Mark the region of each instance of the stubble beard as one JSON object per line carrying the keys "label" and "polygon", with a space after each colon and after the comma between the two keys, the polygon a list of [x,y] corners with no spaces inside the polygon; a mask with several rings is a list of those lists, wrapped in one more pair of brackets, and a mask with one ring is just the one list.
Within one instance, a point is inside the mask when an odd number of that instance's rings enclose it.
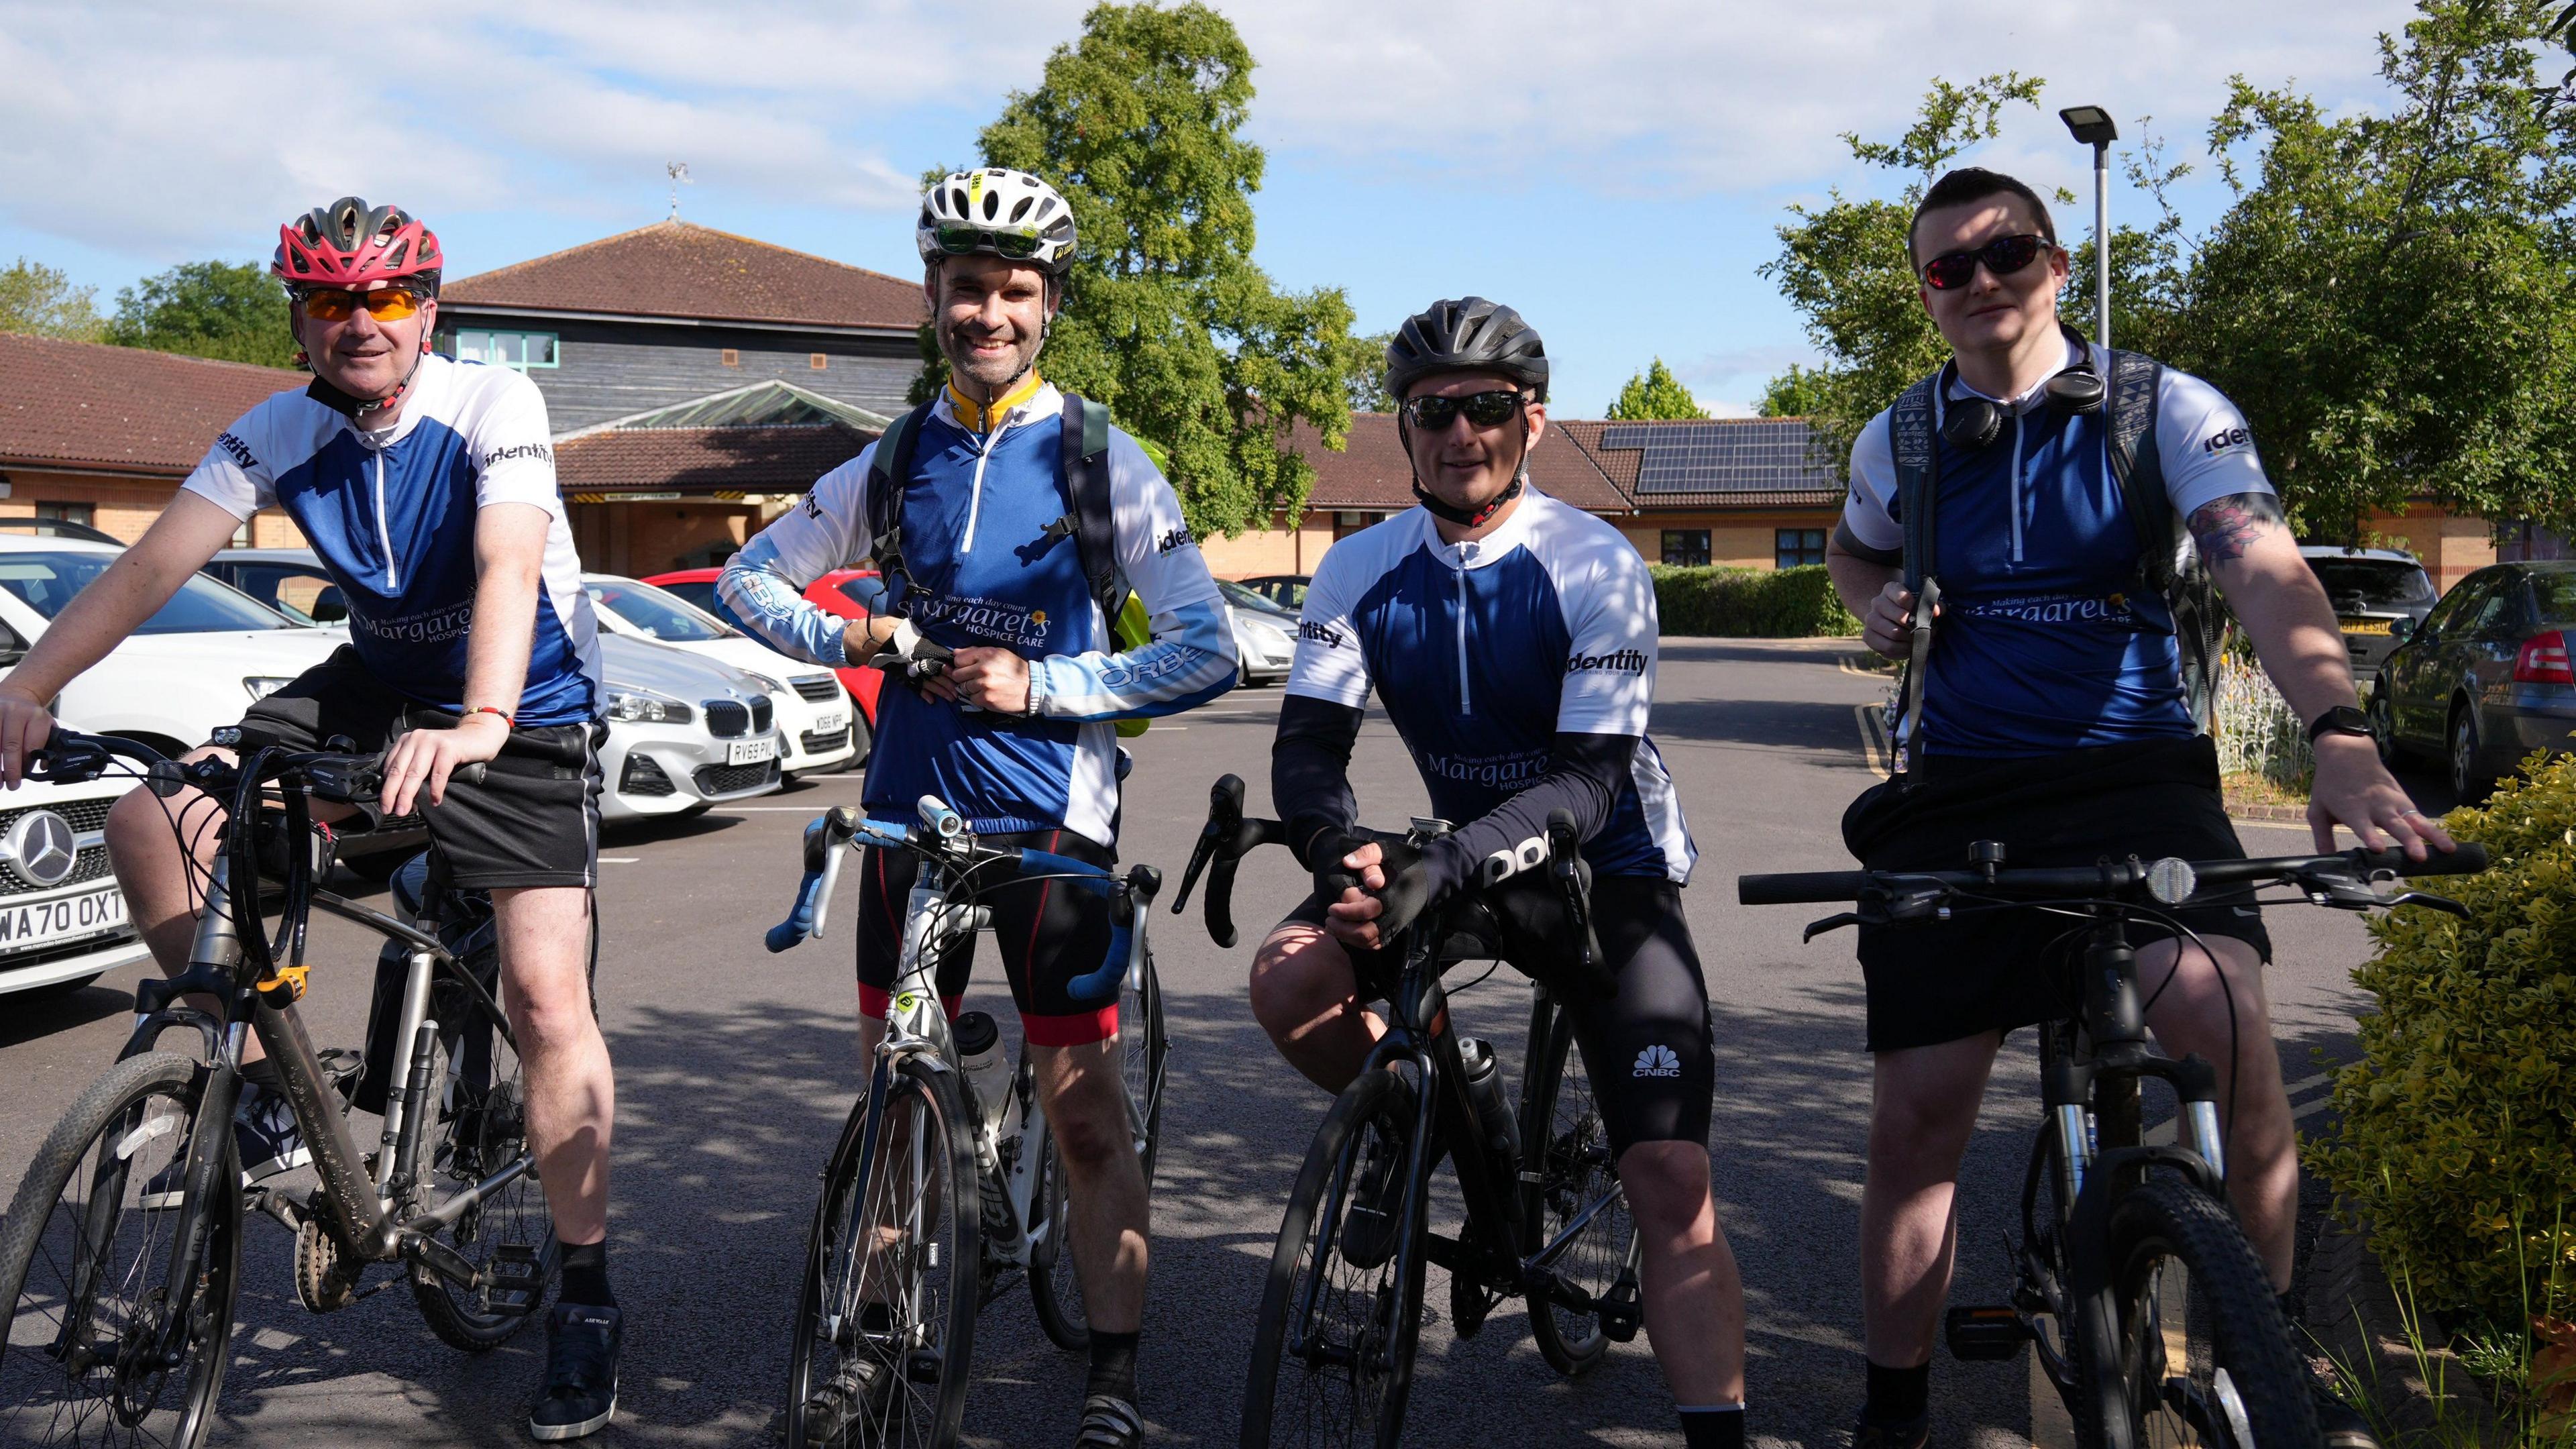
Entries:
{"label": "stubble beard", "polygon": [[1025,375],[1032,364],[1037,348],[1036,339],[1021,339],[1001,358],[978,358],[974,351],[975,339],[965,328],[952,328],[946,335],[948,345],[945,350],[953,372],[960,378],[975,384],[989,394],[1014,382]]}

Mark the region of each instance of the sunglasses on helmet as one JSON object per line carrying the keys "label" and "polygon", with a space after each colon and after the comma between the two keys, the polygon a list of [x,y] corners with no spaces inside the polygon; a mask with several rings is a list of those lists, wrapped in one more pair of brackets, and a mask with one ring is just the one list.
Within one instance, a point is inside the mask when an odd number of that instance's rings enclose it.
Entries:
{"label": "sunglasses on helmet", "polygon": [[417,314],[425,301],[420,293],[402,287],[388,287],[357,293],[346,289],[310,289],[299,292],[298,297],[307,316],[322,321],[347,320],[361,305],[376,320],[382,322],[405,320]]}
{"label": "sunglasses on helmet", "polygon": [[1409,398],[1401,404],[1403,412],[1418,427],[1431,432],[1445,431],[1462,411],[1473,426],[1484,429],[1499,427],[1521,411],[1528,399],[1525,393],[1509,390],[1491,390],[1460,397],[1428,395]]}
{"label": "sunglasses on helmet", "polygon": [[935,227],[934,238],[940,250],[949,255],[968,255],[988,251],[1007,259],[1019,260],[1034,257],[1042,246],[1044,239],[1038,235],[981,229],[965,225],[946,224]]}
{"label": "sunglasses on helmet", "polygon": [[1925,283],[1934,290],[1949,290],[1967,285],[1981,262],[1990,273],[1999,278],[2016,273],[2031,265],[2044,251],[2053,250],[2053,244],[2038,234],[2018,234],[1998,238],[1978,248],[1941,254],[1923,265],[1920,273]]}

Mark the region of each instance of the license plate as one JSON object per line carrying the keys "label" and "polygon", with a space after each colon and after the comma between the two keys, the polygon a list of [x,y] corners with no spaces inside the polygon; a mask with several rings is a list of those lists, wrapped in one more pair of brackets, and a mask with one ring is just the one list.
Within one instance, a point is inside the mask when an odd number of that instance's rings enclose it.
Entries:
{"label": "license plate", "polygon": [[91,893],[43,902],[0,907],[0,952],[11,952],[121,929],[127,922],[127,907],[120,890],[112,886]]}
{"label": "license plate", "polygon": [[2384,619],[2354,618],[2344,618],[2339,621],[2342,631],[2348,634],[2375,635],[2387,635],[2391,633],[2392,621]]}
{"label": "license plate", "polygon": [[727,764],[736,766],[764,762],[774,758],[777,751],[776,736],[762,736],[755,738],[733,741],[728,743]]}
{"label": "license plate", "polygon": [[845,715],[837,711],[819,713],[815,719],[814,732],[828,734],[842,729],[846,723]]}

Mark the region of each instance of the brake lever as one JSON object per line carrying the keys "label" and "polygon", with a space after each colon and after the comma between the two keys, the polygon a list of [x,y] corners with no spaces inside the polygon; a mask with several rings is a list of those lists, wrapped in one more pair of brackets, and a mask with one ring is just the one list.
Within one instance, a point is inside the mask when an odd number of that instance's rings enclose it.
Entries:
{"label": "brake lever", "polygon": [[1174,915],[1182,913],[1196,885],[1221,846],[1238,833],[1241,825],[1245,783],[1238,776],[1228,772],[1211,786],[1208,817],[1186,867],[1182,882],[1169,908]]}
{"label": "brake lever", "polygon": [[2424,892],[2409,890],[2383,903],[2390,909],[2405,906],[2421,906],[2468,920],[2472,914],[2468,907],[2458,901]]}
{"label": "brake lever", "polygon": [[1807,924],[1802,934],[1802,944],[1810,942],[1818,936],[1848,926],[1855,926],[1864,923],[1864,917],[1856,912],[1844,912]]}

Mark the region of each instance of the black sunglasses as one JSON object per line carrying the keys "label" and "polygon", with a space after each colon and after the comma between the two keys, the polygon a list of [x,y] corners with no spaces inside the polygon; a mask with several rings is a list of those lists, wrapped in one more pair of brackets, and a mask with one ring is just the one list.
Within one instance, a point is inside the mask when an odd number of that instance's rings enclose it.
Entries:
{"label": "black sunglasses", "polygon": [[1922,266],[1921,277],[1933,290],[1949,290],[1969,284],[1979,263],[1998,278],[2016,273],[2031,265],[2044,251],[2053,250],[2053,244],[2038,234],[2018,234],[1999,238],[1978,248],[1947,253],[1934,258]]}
{"label": "black sunglasses", "polygon": [[1445,431],[1462,411],[1475,427],[1487,429],[1498,427],[1516,415],[1529,400],[1524,393],[1508,390],[1492,390],[1461,397],[1428,395],[1409,398],[1401,405],[1404,413],[1417,427],[1434,432]]}

